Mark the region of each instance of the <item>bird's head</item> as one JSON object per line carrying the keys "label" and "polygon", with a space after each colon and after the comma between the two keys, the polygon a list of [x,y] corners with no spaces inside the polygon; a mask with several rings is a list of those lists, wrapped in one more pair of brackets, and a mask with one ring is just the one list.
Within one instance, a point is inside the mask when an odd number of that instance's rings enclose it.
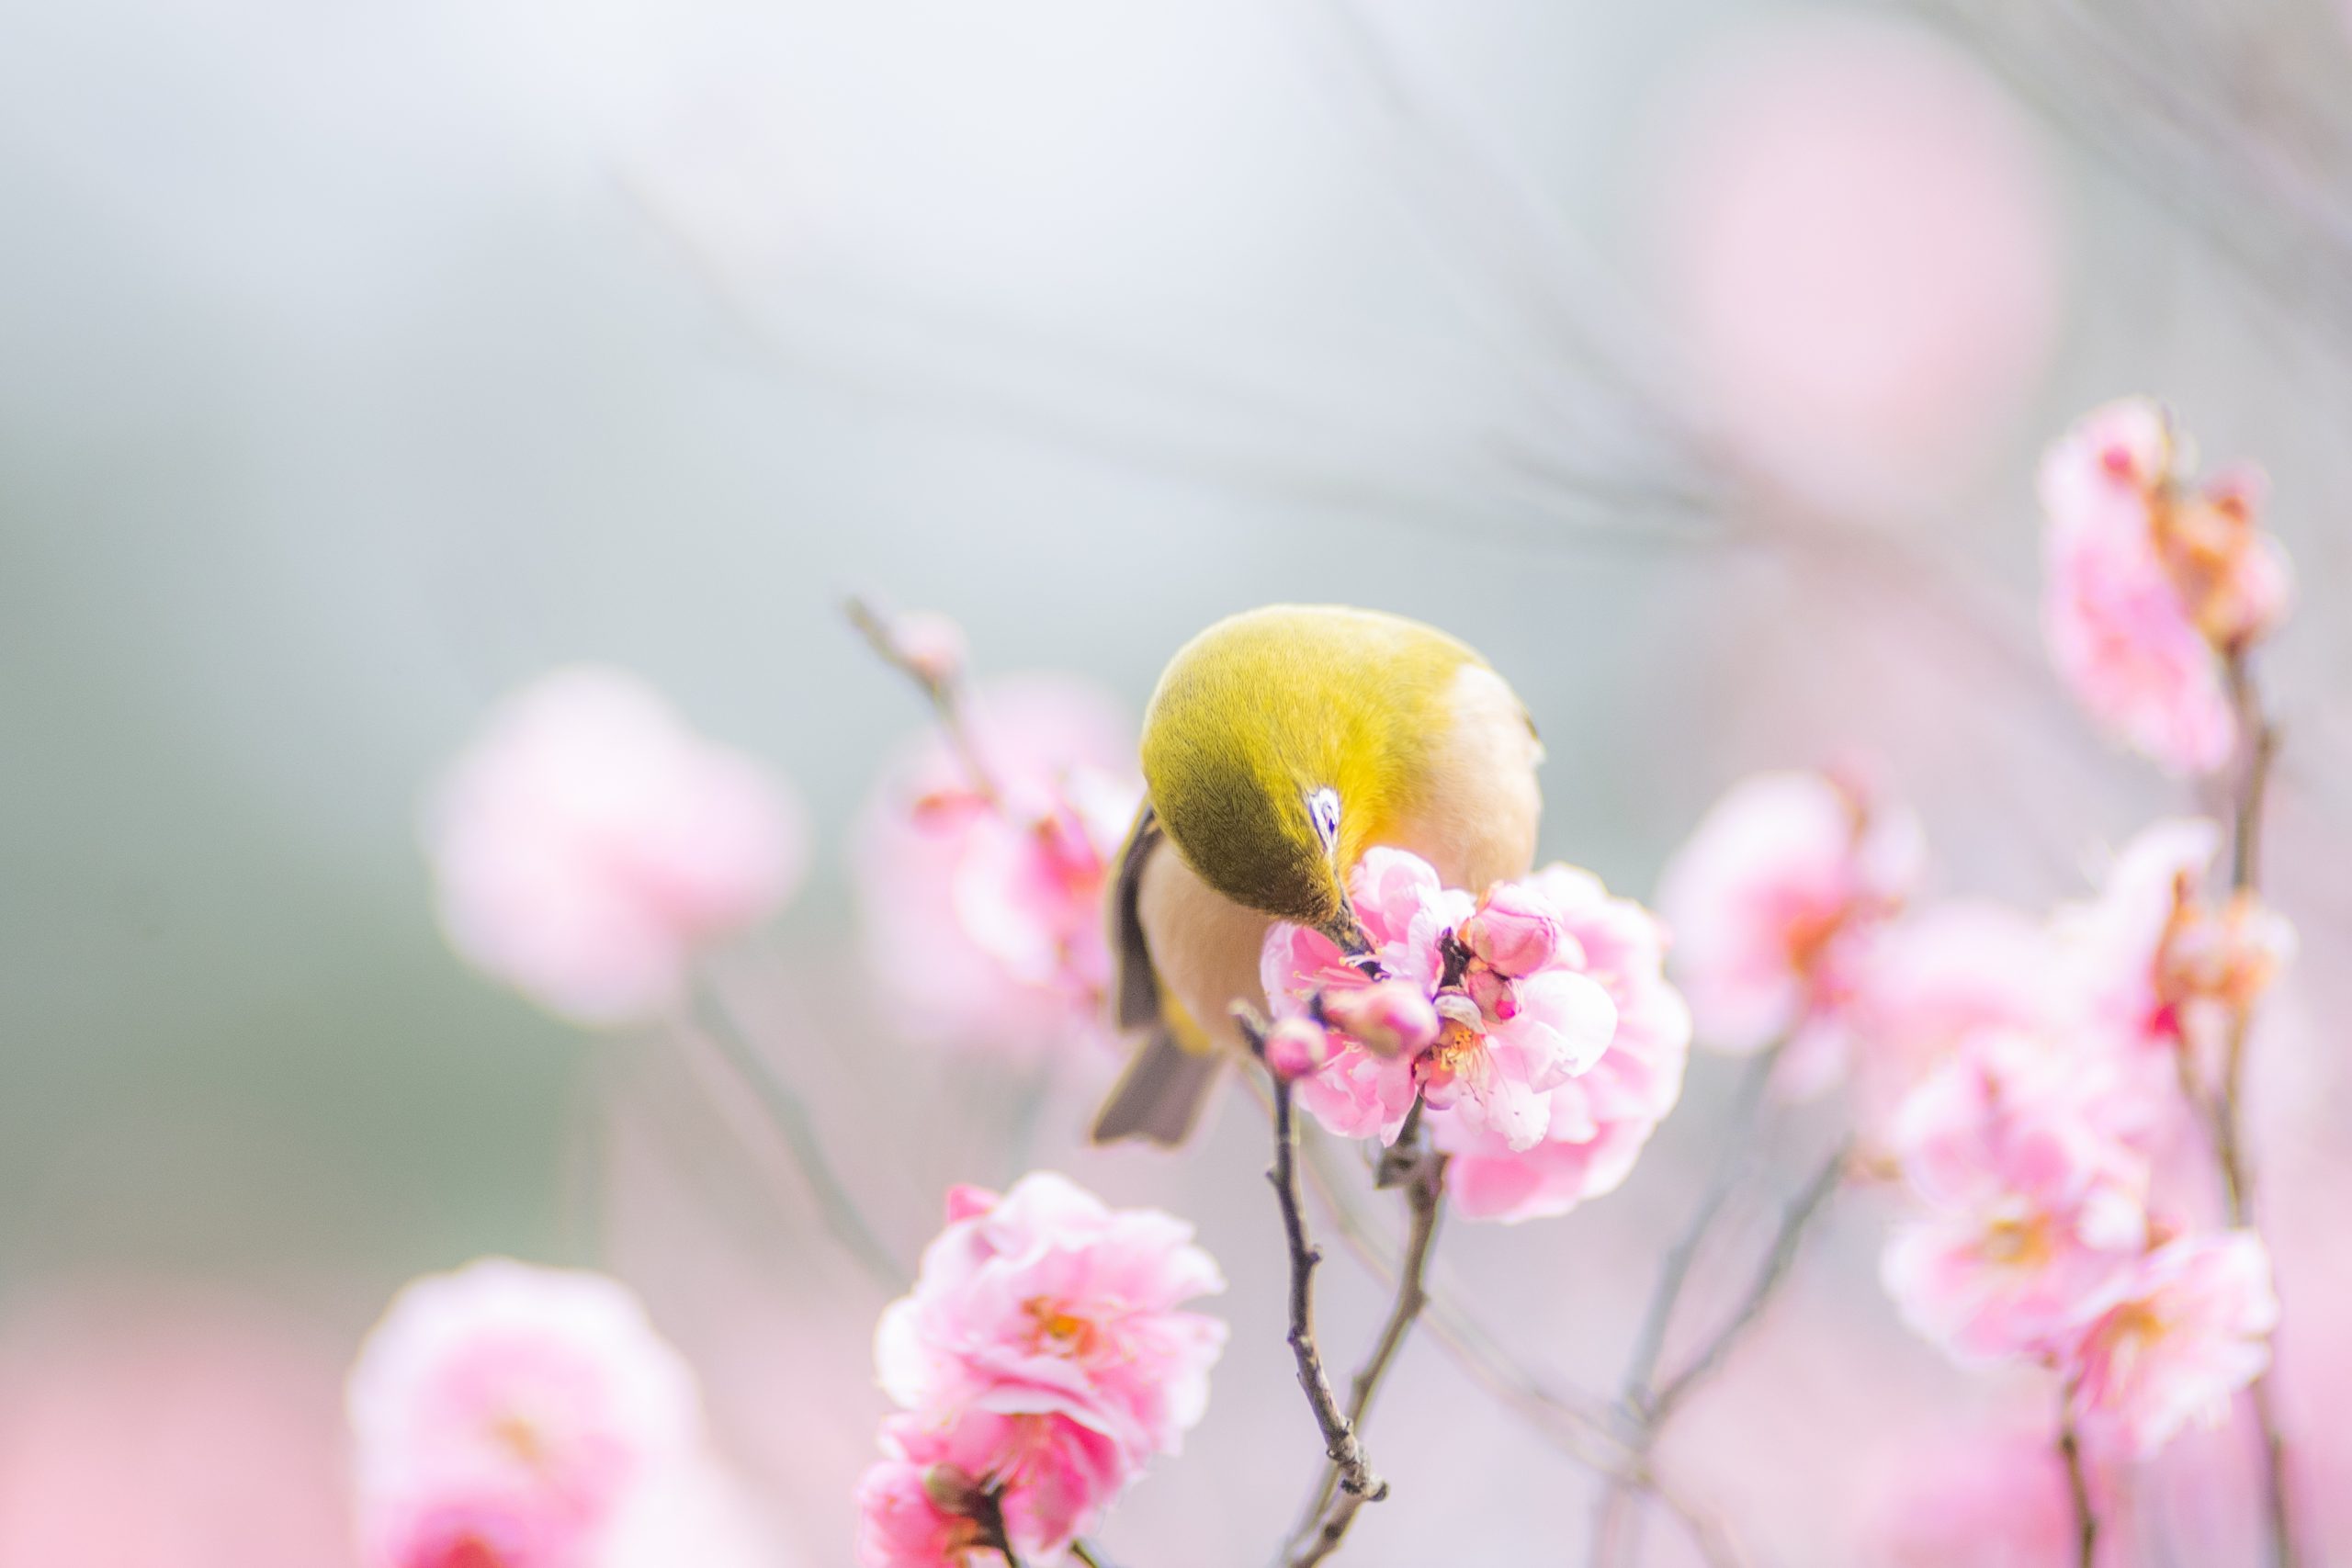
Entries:
{"label": "bird's head", "polygon": [[1248,908],[1320,931],[1351,953],[1368,946],[1347,893],[1348,874],[1367,847],[1385,841],[1419,802],[1432,746],[1449,721],[1444,693],[1468,654],[1458,643],[1401,622],[1363,613],[1275,609],[1221,622],[1177,656],[1155,694],[1144,728],[1143,765],[1154,809],[1178,851],[1210,886]]}

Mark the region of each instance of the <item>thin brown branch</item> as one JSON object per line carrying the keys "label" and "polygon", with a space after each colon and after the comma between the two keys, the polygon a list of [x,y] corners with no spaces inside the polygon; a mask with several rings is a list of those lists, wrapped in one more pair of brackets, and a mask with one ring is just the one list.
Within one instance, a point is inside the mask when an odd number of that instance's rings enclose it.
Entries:
{"label": "thin brown branch", "polygon": [[1113,1562],[1096,1544],[1083,1538],[1072,1541],[1069,1551],[1084,1568],[1114,1568]]}
{"label": "thin brown branch", "polygon": [[934,669],[911,654],[889,617],[860,597],[852,596],[844,603],[844,613],[879,658],[913,682],[931,706],[974,792],[993,806],[1001,806],[1002,796],[977,745],[965,708],[959,678]]}
{"label": "thin brown branch", "polygon": [[[1340,1404],[1325,1369],[1314,1325],[1313,1276],[1322,1256],[1310,1238],[1301,1197],[1297,1156],[1298,1138],[1291,1086],[1271,1071],[1275,1157],[1266,1175],[1277,1196],[1289,1258],[1288,1341],[1295,1361],[1296,1376],[1325,1443],[1327,1456],[1339,1473],[1341,1492],[1356,1504],[1383,1499],[1388,1487],[1372,1468],[1368,1453]],[[1354,1517],[1352,1506],[1328,1543],[1293,1559],[1296,1565],[1315,1563],[1335,1548]],[[1263,1061],[1263,1028],[1237,1009],[1239,1024],[1254,1053]]]}
{"label": "thin brown branch", "polygon": [[[1430,1301],[1426,1277],[1441,1218],[1446,1157],[1429,1147],[1420,1131],[1417,1104],[1396,1145],[1384,1152],[1383,1165],[1397,1172],[1392,1184],[1403,1187],[1410,1220],[1403,1256],[1395,1276],[1392,1305],[1372,1352],[1352,1379],[1346,1417],[1359,1432],[1409,1332]],[[1289,1540],[1294,1549],[1312,1547],[1327,1537],[1335,1546],[1363,1499],[1342,1495],[1340,1468],[1331,1465]]]}
{"label": "thin brown branch", "polygon": [[[2234,892],[2251,896],[2258,892],[2261,837],[2271,770],[2279,735],[2267,714],[2245,649],[2230,652],[2224,664],[2228,690],[2239,728],[2241,755],[2233,805],[2231,879]],[[2231,1224],[2257,1229],[2251,1171],[2245,1154],[2243,1083],[2253,1003],[2242,1001],[2231,1018],[2211,1121],[2217,1167]],[[2267,1368],[2249,1391],[2259,1442],[2270,1560],[2275,1568],[2295,1568],[2299,1559],[2283,1435],[2276,1416]]]}
{"label": "thin brown branch", "polygon": [[906,1289],[910,1275],[866,1219],[827,1155],[807,1103],[748,1037],[717,987],[705,983],[695,987],[698,1018],[685,1021],[686,1031],[714,1043],[729,1070],[752,1090],[798,1172],[824,1225],[838,1244],[885,1292],[895,1296]]}
{"label": "thin brown branch", "polygon": [[1669,1380],[1645,1405],[1644,1423],[1653,1432],[1664,1424],[1685,1397],[1720,1367],[1735,1346],[1758,1318],[1792,1269],[1809,1227],[1839,1184],[1850,1154],[1850,1143],[1841,1143],[1785,1209],[1768,1255],[1734,1314],[1699,1350],[1685,1368]]}
{"label": "thin brown branch", "polygon": [[2077,1568],[2094,1568],[2099,1523],[2090,1495],[2081,1449],[2070,1408],[2063,1418],[2057,1446],[2065,1469],[2075,1528]]}
{"label": "thin brown branch", "polygon": [[[1644,1469],[1658,1419],[1650,1414],[1652,1381],[1691,1267],[1752,1156],[1759,1125],[1758,1111],[1782,1046],[1778,1043],[1758,1055],[1739,1080],[1729,1112],[1730,1130],[1706,1190],[1666,1255],[1636,1334],[1620,1395],[1621,1407],[1634,1426],[1629,1446]],[[1646,1483],[1622,1473],[1608,1478],[1596,1508],[1589,1560],[1598,1568],[1627,1554],[1638,1523],[1631,1509],[1632,1493]]]}

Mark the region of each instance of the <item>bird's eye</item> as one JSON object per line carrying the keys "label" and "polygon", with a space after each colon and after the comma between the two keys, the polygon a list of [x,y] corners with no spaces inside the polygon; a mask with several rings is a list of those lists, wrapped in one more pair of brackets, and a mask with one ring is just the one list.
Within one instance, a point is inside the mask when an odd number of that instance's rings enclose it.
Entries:
{"label": "bird's eye", "polygon": [[1340,811],[1339,797],[1334,790],[1325,787],[1311,792],[1305,797],[1309,817],[1327,851],[1336,847],[1340,831]]}

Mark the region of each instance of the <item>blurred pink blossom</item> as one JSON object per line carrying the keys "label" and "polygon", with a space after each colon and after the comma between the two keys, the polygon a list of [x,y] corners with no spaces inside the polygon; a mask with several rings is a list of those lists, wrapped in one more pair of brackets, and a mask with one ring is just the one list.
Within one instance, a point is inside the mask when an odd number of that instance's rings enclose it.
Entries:
{"label": "blurred pink blossom", "polygon": [[1870,1562],[1876,1568],[2056,1568],[2074,1560],[2076,1527],[2063,1464],[2046,1433],[1945,1434],[1902,1454],[1873,1511]]}
{"label": "blurred pink blossom", "polygon": [[[870,1566],[948,1561],[974,1538],[957,1524],[956,1494],[974,1487],[1001,1490],[1008,1528],[1021,1550],[1048,1557],[1091,1521],[1151,1455],[1175,1452],[1206,1409],[1209,1372],[1227,1337],[1222,1322],[1182,1308],[1183,1303],[1225,1288],[1214,1261],[1192,1242],[1192,1226],[1154,1210],[1115,1211],[1057,1173],[1032,1172],[1003,1196],[968,1186],[950,1190],[947,1226],[926,1251],[913,1292],[887,1308],[876,1331],[876,1369],[886,1392],[903,1410],[884,1427],[885,1461],[872,1469],[861,1492],[861,1560]],[[908,1467],[933,1471],[926,1482]]]}
{"label": "blurred pink blossom", "polygon": [[1557,863],[1536,872],[1510,896],[1521,918],[1547,917],[1554,928],[1541,947],[1546,963],[1564,946],[1578,952],[1587,972],[1603,987],[1616,1009],[1615,1025],[1606,1050],[1586,1071],[1550,1090],[1547,1129],[1543,1141],[1518,1152],[1492,1132],[1479,1133],[1452,1116],[1432,1119],[1435,1145],[1452,1155],[1447,1184],[1459,1212],[1468,1217],[1509,1222],[1565,1213],[1584,1200],[1612,1190],[1624,1180],[1652,1132],[1679,1100],[1691,1029],[1689,1010],[1663,975],[1666,932],[1657,919],[1634,901],[1611,896],[1592,874]]}
{"label": "blurred pink blossom", "polygon": [[336,1363],[311,1343],[306,1329],[254,1303],[144,1281],[115,1287],[59,1289],[17,1303],[0,1334],[0,1563],[52,1568],[331,1568],[353,1562],[348,1513],[336,1459]]}
{"label": "blurred pink blossom", "polygon": [[584,666],[550,673],[504,701],[441,780],[426,814],[425,844],[435,874],[441,922],[451,942],[467,960],[559,1014],[599,1025],[638,1019],[672,1004],[683,988],[691,954],[699,944],[766,918],[795,890],[806,859],[806,829],[798,804],[779,781],[742,756],[698,739],[654,689],[626,671]]}
{"label": "blurred pink blossom", "polygon": [[2220,826],[2205,818],[2170,818],[2149,825],[2119,852],[2097,897],[2062,906],[2053,921],[2067,979],[2089,1028],[2147,1066],[2147,1076],[2160,1083],[2178,1078],[2172,1058],[2185,1049],[2195,1058],[2215,1055],[2232,1021],[2255,1004],[2290,959],[2296,943],[2291,925],[2248,893],[2228,894],[2217,905],[2208,886],[2222,839]]}
{"label": "blurred pink blossom", "polygon": [[2041,371],[2057,318],[2060,247],[2049,186],[2031,131],[2005,94],[1964,56],[1920,32],[1843,18],[1781,26],[1700,70],[1669,101],[1670,143],[1657,180],[1664,279],[1696,371],[1734,445],[1777,477],[1838,504],[1875,504],[1932,491],[1981,457]]}
{"label": "blurred pink blossom", "polygon": [[2119,1301],[2085,1335],[2078,1348],[2075,1402],[2085,1430],[2133,1458],[2152,1454],[2191,1423],[2212,1426],[2226,1416],[2231,1395],[2260,1376],[2270,1362],[2268,1337],[2279,1316],[2268,1254],[2260,1236],[2249,1230],[2177,1238],[2145,1255]]}
{"label": "blurred pink blossom", "polygon": [[424,1277],[402,1289],[364,1346],[346,1385],[356,1497],[368,1561],[383,1568],[452,1568],[479,1562],[519,1568],[579,1561],[653,1479],[700,1456],[700,1407],[691,1371],[652,1328],[633,1294],[606,1277],[486,1258],[451,1274]]}
{"label": "blurred pink blossom", "polygon": [[1698,1043],[1730,1054],[1750,1054],[1784,1041],[1795,1088],[1811,1089],[1826,1082],[1848,1055],[1850,1009],[1868,947],[1883,922],[1898,911],[1921,874],[1925,845],[1909,811],[1871,802],[1860,788],[1820,773],[1757,773],[1735,785],[1713,807],[1662,873],[1657,906],[1673,936],[1671,971],[1690,1004]]}
{"label": "blurred pink blossom", "polygon": [[2098,1116],[2102,1083],[2083,1060],[2036,1036],[1988,1033],[1974,1036],[1906,1099],[1895,1120],[1894,1143],[1904,1177],[1925,1213],[1899,1226],[1883,1259],[1883,1280],[1907,1322],[1962,1359],[2052,1355],[2120,1296],[2148,1240],[2145,1161],[2104,1128]]}
{"label": "blurred pink blossom", "polygon": [[[1527,1151],[1544,1139],[1550,1118],[1549,1091],[1590,1068],[1606,1050],[1617,1024],[1615,1006],[1604,986],[1582,970],[1586,955],[1559,931],[1559,914],[1531,889],[1495,890],[1526,920],[1548,922],[1553,930],[1541,942],[1522,932],[1514,939],[1521,954],[1545,947],[1544,965],[1515,976],[1499,973],[1453,941],[1480,906],[1465,892],[1442,888],[1432,868],[1408,852],[1382,847],[1368,852],[1350,877],[1355,911],[1388,978],[1375,981],[1351,964],[1330,939],[1306,928],[1279,923],[1268,931],[1261,975],[1270,1001],[1280,1013],[1310,1009],[1321,998],[1363,995],[1408,982],[1432,1002],[1442,1027],[1420,1050],[1386,1050],[1389,1042],[1346,1041],[1322,1072],[1300,1082],[1299,1101],[1337,1134],[1394,1139],[1418,1091],[1431,1110],[1457,1122],[1465,1134],[1498,1138],[1510,1151]],[[1323,1020],[1336,1028],[1351,1010],[1343,1003]]]}
{"label": "blurred pink blossom", "polygon": [[2225,679],[2224,660],[2266,636],[2289,609],[2292,580],[2284,554],[2257,524],[2265,483],[2252,470],[2227,471],[2196,490],[2178,472],[2181,445],[2164,409],[2146,399],[2111,402],[2087,415],[2052,446],[2041,464],[2039,491],[2046,517],[2044,626],[2058,671],[2099,727],[2177,773],[2208,773],[2230,760],[2238,730]]}
{"label": "blurred pink blossom", "polygon": [[1958,899],[1910,910],[1885,927],[1872,943],[1858,973],[1848,1020],[1853,1044],[1857,1120],[1866,1136],[1883,1142],[1894,1110],[1917,1084],[1976,1032],[2037,1032],[2058,1025],[2066,1014],[2050,934],[2040,922],[2007,906],[1987,900]]}
{"label": "blurred pink blossom", "polygon": [[967,719],[982,777],[944,734],[927,730],[887,770],[861,821],[855,851],[862,928],[870,967],[890,986],[892,1013],[921,1037],[1032,1055],[1074,1042],[1108,1042],[1102,1005],[1111,969],[1102,908],[1108,873],[1141,798],[1132,729],[1109,698],[1077,680],[1032,675],[987,685],[972,694]]}

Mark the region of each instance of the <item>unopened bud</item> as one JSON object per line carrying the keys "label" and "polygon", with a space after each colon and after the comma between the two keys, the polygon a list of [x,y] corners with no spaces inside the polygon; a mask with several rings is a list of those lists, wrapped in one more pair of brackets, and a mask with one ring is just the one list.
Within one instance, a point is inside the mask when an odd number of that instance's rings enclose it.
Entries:
{"label": "unopened bud", "polygon": [[1415,986],[1400,980],[1385,980],[1365,987],[1351,987],[1320,994],[1320,1005],[1324,1022],[1382,1057],[1418,1053],[1436,1039],[1441,1022],[1429,998]]}
{"label": "unopened bud", "polygon": [[1506,883],[1490,889],[1484,903],[1457,931],[1457,938],[1470,953],[1504,976],[1519,976],[1532,974],[1551,963],[1559,946],[1560,932],[1555,915],[1544,899],[1518,885]]}
{"label": "unopened bud", "polygon": [[932,612],[909,612],[894,618],[890,626],[891,640],[899,658],[922,681],[935,686],[945,685],[962,675],[967,655],[967,640],[961,627],[948,616]]}
{"label": "unopened bud", "polygon": [[923,1472],[922,1484],[926,1495],[934,1506],[949,1514],[966,1514],[971,1510],[978,1487],[972,1477],[955,1465],[941,1463],[930,1466]]}
{"label": "unopened bud", "polygon": [[1484,1017],[1496,1022],[1506,1022],[1517,1016],[1520,1006],[1516,987],[1511,978],[1483,964],[1473,967],[1464,977],[1464,988]]}
{"label": "unopened bud", "polygon": [[1325,1028],[1309,1018],[1295,1016],[1278,1020],[1267,1032],[1264,1041],[1264,1057],[1270,1070],[1279,1078],[1289,1081],[1311,1075],[1328,1063],[1332,1050],[1329,1036]]}

